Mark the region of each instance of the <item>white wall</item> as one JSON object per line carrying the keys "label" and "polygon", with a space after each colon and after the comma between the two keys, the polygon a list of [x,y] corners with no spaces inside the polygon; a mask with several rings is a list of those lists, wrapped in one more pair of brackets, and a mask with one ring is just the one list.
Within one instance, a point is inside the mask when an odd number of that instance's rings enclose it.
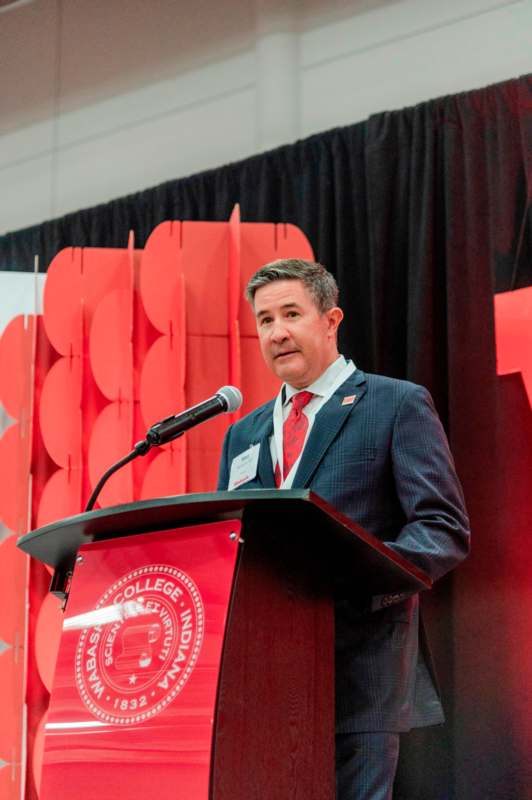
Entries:
{"label": "white wall", "polygon": [[171,0],[33,0],[0,15],[0,233],[24,227],[173,179],[233,161],[316,132],[362,120],[374,112],[395,109],[446,94],[480,87],[532,71],[532,0],[338,0],[197,0],[188,4]]}

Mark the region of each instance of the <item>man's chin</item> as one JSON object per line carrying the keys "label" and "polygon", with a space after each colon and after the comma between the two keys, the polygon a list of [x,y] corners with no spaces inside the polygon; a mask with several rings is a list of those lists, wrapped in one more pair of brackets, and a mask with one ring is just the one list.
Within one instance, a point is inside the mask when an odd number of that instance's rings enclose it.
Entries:
{"label": "man's chin", "polygon": [[304,382],[304,376],[303,371],[287,365],[278,364],[274,362],[275,367],[274,371],[278,378],[282,381],[289,384],[295,388],[298,388],[302,381]]}

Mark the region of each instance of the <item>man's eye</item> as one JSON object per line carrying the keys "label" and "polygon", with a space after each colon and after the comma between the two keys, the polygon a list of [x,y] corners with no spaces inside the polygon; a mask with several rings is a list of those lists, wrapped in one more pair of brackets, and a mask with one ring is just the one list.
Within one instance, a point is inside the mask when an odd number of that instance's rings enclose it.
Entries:
{"label": "man's eye", "polygon": [[259,321],[259,325],[262,326],[271,322],[271,318],[269,317],[262,317]]}
{"label": "man's eye", "polygon": [[298,312],[296,311],[291,311],[287,312],[287,314],[288,317],[293,318],[299,316]]}

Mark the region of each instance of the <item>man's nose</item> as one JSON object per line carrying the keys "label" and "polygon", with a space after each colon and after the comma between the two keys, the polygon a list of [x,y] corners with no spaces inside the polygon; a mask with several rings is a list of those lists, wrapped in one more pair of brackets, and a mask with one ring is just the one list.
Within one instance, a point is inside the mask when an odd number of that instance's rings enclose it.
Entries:
{"label": "man's nose", "polygon": [[289,334],[283,320],[275,320],[272,325],[270,333],[271,333],[271,340],[277,343],[281,342],[287,339]]}

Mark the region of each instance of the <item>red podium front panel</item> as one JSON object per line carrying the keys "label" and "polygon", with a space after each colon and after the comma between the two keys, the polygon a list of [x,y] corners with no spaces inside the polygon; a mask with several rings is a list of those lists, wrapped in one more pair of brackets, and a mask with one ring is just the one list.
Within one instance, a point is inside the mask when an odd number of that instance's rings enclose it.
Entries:
{"label": "red podium front panel", "polygon": [[159,800],[207,800],[216,694],[225,627],[238,547],[240,522],[235,520],[105,541],[84,545],[79,551],[66,612],[46,730],[40,800],[54,800],[74,794],[77,800],[130,800],[155,796]]}

